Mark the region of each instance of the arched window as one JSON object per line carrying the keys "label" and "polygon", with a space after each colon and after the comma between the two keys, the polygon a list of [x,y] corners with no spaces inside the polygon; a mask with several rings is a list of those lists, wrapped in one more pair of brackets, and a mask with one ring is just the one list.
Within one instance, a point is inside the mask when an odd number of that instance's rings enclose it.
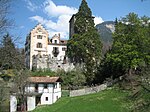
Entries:
{"label": "arched window", "polygon": [[54,40],[55,45],[57,42],[57,40]]}
{"label": "arched window", "polygon": [[37,43],[37,48],[42,48],[42,43]]}

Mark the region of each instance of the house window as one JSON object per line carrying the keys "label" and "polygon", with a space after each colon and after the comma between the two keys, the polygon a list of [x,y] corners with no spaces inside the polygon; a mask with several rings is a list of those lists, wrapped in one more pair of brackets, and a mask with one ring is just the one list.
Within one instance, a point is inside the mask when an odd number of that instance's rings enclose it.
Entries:
{"label": "house window", "polygon": [[67,50],[65,46],[64,48],[63,46],[62,51],[66,51]]}
{"label": "house window", "polygon": [[55,83],[54,86],[54,88],[57,88],[57,83]]}
{"label": "house window", "polygon": [[48,101],[48,97],[45,97],[45,101]]}
{"label": "house window", "polygon": [[35,92],[38,92],[38,84],[35,84]]}
{"label": "house window", "polygon": [[46,83],[45,85],[44,83],[44,89],[47,89],[48,88]]}
{"label": "house window", "polygon": [[37,43],[37,48],[42,48],[42,43]]}
{"label": "house window", "polygon": [[37,35],[37,39],[42,39],[42,35]]}

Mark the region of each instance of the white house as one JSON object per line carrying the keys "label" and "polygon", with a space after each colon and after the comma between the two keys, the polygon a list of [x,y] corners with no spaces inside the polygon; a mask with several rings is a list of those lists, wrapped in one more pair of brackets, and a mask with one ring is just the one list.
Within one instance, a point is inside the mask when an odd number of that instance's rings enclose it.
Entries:
{"label": "white house", "polygon": [[14,92],[10,97],[10,112],[15,112],[19,110],[21,109],[19,108],[23,108],[23,110],[31,111],[31,110],[35,109],[35,107],[39,105],[52,104],[56,102],[61,96],[61,84],[62,80],[58,77],[29,77],[29,82],[30,82],[25,88],[25,96],[26,106],[23,107],[19,106],[18,107],[17,100],[17,96]]}

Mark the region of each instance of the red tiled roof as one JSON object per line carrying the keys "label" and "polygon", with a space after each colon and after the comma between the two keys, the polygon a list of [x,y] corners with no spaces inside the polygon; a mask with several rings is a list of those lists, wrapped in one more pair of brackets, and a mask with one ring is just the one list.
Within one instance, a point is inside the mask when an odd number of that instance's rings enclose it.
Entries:
{"label": "red tiled roof", "polygon": [[61,43],[67,44],[67,40],[60,40],[60,44]]}
{"label": "red tiled roof", "polygon": [[62,82],[61,78],[59,77],[51,77],[45,76],[47,77],[29,77],[29,81],[33,83],[51,83],[58,82]]}

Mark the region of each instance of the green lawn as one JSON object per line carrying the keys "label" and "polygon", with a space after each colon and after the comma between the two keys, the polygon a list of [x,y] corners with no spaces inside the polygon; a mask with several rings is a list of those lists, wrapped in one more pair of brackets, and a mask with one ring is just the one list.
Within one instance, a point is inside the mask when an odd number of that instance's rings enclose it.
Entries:
{"label": "green lawn", "polygon": [[85,95],[86,96],[70,97],[64,97],[59,100],[54,104],[53,105],[41,106],[37,107],[33,112],[128,112],[128,108],[129,108],[131,104],[132,103],[126,100],[127,93],[117,89],[108,89],[106,90],[105,90],[95,94]]}

